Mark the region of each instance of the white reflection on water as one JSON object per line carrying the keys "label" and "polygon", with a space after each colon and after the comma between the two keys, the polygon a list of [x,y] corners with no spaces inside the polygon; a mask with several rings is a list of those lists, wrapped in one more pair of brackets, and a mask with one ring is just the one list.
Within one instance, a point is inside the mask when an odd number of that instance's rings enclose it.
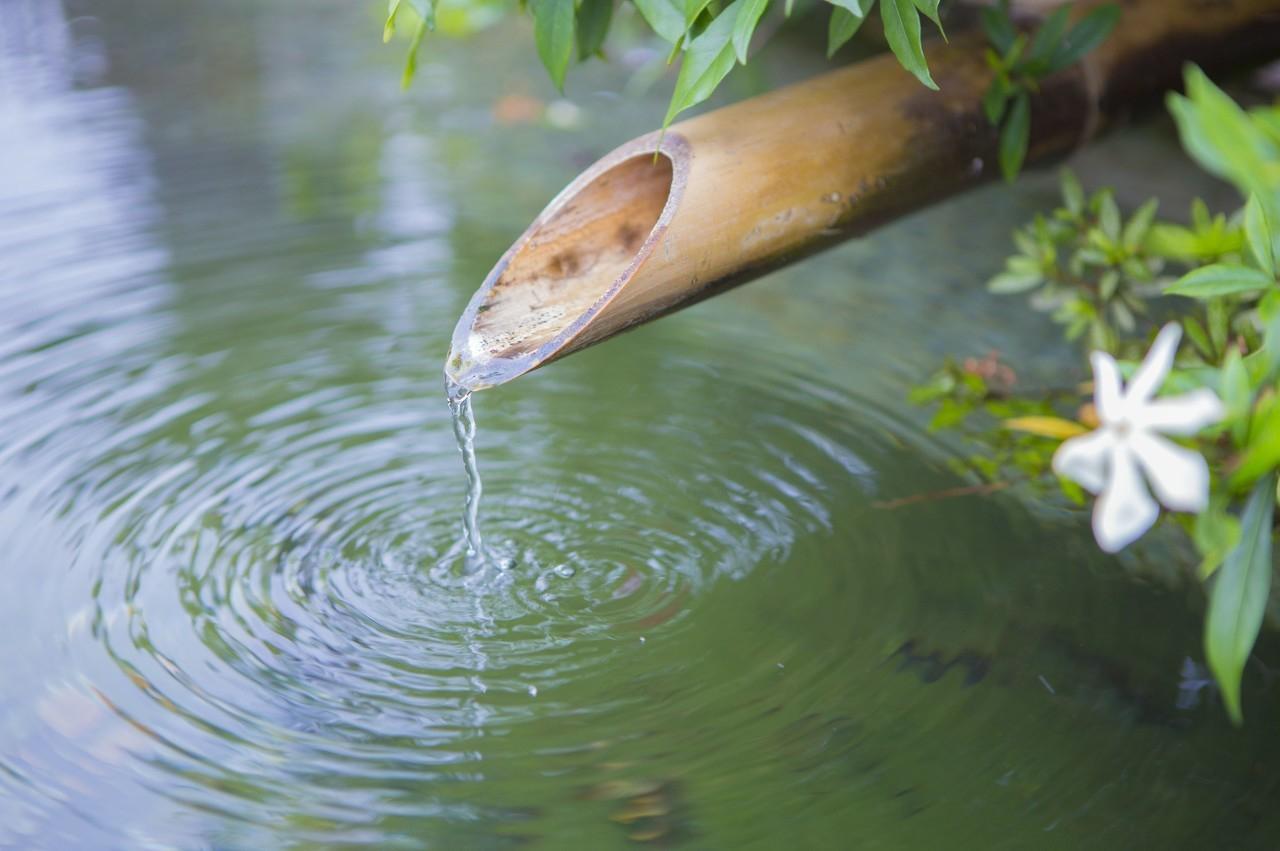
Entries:
{"label": "white reflection on water", "polygon": [[[73,543],[56,529],[57,518],[31,505],[48,491],[40,484],[66,475],[75,462],[72,452],[50,466],[48,446],[65,438],[67,423],[77,422],[80,441],[88,430],[110,435],[112,422],[94,415],[104,402],[101,386],[84,381],[105,363],[157,337],[156,308],[167,300],[167,287],[159,273],[168,258],[152,233],[160,215],[141,124],[131,93],[119,87],[80,88],[75,79],[102,69],[103,57],[92,39],[77,39],[64,7],[56,0],[6,0],[0,7],[0,223],[0,292],[5,306],[0,318],[0,420],[4,425],[0,453],[7,473],[0,497],[0,534],[6,542],[4,585],[16,591],[0,595],[0,646],[4,646],[7,695],[27,695],[20,705],[0,706],[0,842],[49,835],[49,816],[25,804],[12,785],[67,805],[60,822],[80,820],[86,837],[111,809],[141,791],[116,778],[106,784],[96,772],[148,748],[147,738],[109,711],[76,670],[71,637],[86,626],[90,611],[66,612],[61,589],[87,581],[78,571],[64,569],[74,562]],[[30,626],[66,622],[62,635],[43,634]],[[57,358],[42,357],[42,342],[62,341]],[[82,743],[84,754],[67,754],[64,744],[70,738]]]}

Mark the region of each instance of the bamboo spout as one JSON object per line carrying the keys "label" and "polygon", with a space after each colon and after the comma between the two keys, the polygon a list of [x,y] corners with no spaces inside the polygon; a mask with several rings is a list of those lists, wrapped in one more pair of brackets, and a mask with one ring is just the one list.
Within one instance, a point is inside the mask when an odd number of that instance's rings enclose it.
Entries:
{"label": "bamboo spout", "polygon": [[[630,328],[679,309],[995,176],[996,134],[983,114],[982,96],[990,80],[981,36],[972,32],[929,47],[929,63],[941,91],[927,91],[886,55],[684,121],[624,144],[590,167],[555,198],[494,267],[458,321],[445,370],[450,381],[471,391],[498,384]],[[1082,65],[1047,79],[1033,101],[1029,164],[1059,159],[1090,138],[1107,120],[1175,84],[1183,62],[1194,61],[1212,71],[1246,66],[1280,54],[1280,0],[1126,0],[1118,30]]]}

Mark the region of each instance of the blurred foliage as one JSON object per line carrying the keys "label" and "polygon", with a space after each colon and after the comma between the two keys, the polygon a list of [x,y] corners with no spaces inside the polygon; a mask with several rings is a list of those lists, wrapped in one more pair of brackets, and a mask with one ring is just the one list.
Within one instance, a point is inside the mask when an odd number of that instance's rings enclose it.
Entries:
{"label": "blurred foliage", "polygon": [[[988,285],[992,292],[1027,295],[1031,308],[1049,313],[1068,339],[1117,357],[1125,373],[1132,372],[1159,324],[1152,315],[1175,316],[1186,341],[1161,392],[1172,396],[1207,387],[1220,398],[1225,414],[1220,423],[1180,442],[1204,455],[1210,469],[1210,499],[1203,513],[1164,515],[1184,531],[1201,556],[1198,577],[1210,585],[1204,649],[1231,718],[1240,722],[1240,678],[1261,626],[1271,590],[1277,482],[1280,471],[1280,106],[1243,110],[1197,68],[1186,70],[1186,93],[1168,97],[1184,149],[1200,167],[1234,184],[1245,203],[1239,210],[1214,214],[1203,201],[1194,201],[1188,225],[1156,220],[1157,201],[1149,201],[1125,217],[1108,189],[1087,194],[1072,174],[1062,173],[1062,206],[1036,218],[1013,235],[1017,251]],[[947,365],[912,394],[915,401],[934,406],[933,428],[960,429],[978,448],[965,470],[988,481],[1026,480],[1046,494],[1060,487],[1074,503],[1084,501],[1080,487],[1052,475],[1051,458],[1063,440],[1099,426],[1086,386],[1043,392],[1019,386],[1013,367],[992,357]]]}
{"label": "blurred foliage", "polygon": [[[668,62],[682,61],[663,126],[668,126],[680,113],[707,100],[736,66],[748,64],[752,44],[766,42],[776,27],[762,27],[771,10],[784,21],[793,15],[794,0],[628,0],[630,6],[668,48]],[[533,18],[536,51],[556,87],[563,91],[570,65],[605,55],[606,40],[623,0],[519,0],[518,6],[501,0],[451,0],[438,6],[436,0],[390,0],[383,36],[386,42],[402,31],[410,39],[402,83],[408,87],[414,75],[417,55],[426,33],[439,27],[450,33],[467,32],[513,10],[527,11]],[[994,46],[988,58],[997,77],[985,103],[993,124],[1002,124],[1000,161],[1007,177],[1015,176],[1026,153],[1030,130],[1030,97],[1040,80],[1075,63],[1104,39],[1118,18],[1118,6],[1101,7],[1068,28],[1069,6],[1052,13],[1032,39],[1019,33],[1004,2],[983,12],[983,23]],[[926,87],[937,90],[924,53],[925,20],[944,37],[941,0],[820,0],[829,6],[827,56],[833,56],[874,15],[878,16],[883,39],[900,63]]]}
{"label": "blurred foliage", "polygon": [[1068,28],[1071,6],[1064,5],[1052,12],[1032,36],[1018,32],[1011,17],[1009,0],[999,0],[997,5],[981,10],[981,23],[990,45],[985,59],[995,75],[984,96],[983,105],[986,116],[992,125],[1000,128],[999,163],[1005,179],[1012,181],[1020,171],[1029,146],[1031,123],[1031,98],[1043,80],[1073,65],[1104,41],[1120,18],[1120,7],[1112,4],[1096,7]]}

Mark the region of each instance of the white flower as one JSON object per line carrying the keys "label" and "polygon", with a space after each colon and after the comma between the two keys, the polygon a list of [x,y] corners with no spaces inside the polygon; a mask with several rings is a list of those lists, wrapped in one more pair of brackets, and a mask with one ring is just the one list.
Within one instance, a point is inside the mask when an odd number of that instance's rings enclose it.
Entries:
{"label": "white flower", "polygon": [[1099,496],[1093,514],[1093,531],[1102,550],[1117,552],[1144,534],[1158,518],[1159,508],[1146,483],[1163,505],[1172,510],[1199,513],[1208,503],[1209,473],[1205,459],[1198,453],[1162,438],[1161,433],[1188,437],[1223,418],[1223,404],[1211,389],[1201,388],[1181,396],[1157,399],[1153,398],[1170,371],[1181,336],[1181,328],[1172,322],[1161,330],[1146,357],[1124,389],[1115,359],[1103,352],[1094,352],[1091,357],[1094,374],[1095,405],[1101,426],[1090,433],[1065,441],[1053,456],[1053,470]]}

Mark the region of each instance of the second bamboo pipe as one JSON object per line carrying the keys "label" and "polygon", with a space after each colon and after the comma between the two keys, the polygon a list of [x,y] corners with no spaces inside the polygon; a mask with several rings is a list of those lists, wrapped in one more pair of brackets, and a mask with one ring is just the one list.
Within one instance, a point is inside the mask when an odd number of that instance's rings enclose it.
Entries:
{"label": "second bamboo pipe", "polygon": [[[995,174],[996,133],[983,115],[981,98],[991,78],[980,35],[971,32],[927,49],[929,65],[941,91],[926,90],[888,54],[711,112],[623,144],[590,167],[556,197],[502,257],[472,299],[455,329],[445,374],[459,387],[472,390],[499,384],[636,325],[669,313],[990,178]],[[1243,67],[1280,54],[1280,0],[1125,0],[1120,23],[1107,42],[1077,66],[1047,79],[1034,99],[1029,163],[1059,159],[1091,137],[1103,123],[1175,83],[1184,62],[1196,62],[1211,71]],[[1077,14],[1098,3],[1084,2]]]}

